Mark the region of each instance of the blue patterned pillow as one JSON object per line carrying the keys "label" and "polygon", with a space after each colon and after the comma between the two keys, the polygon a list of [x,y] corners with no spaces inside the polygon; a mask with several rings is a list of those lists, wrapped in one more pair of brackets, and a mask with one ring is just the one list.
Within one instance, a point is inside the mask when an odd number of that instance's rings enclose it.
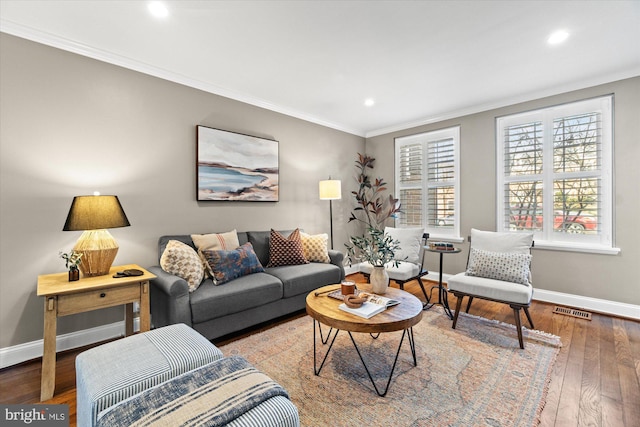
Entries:
{"label": "blue patterned pillow", "polygon": [[219,285],[243,276],[264,271],[264,269],[257,257],[250,242],[248,242],[234,250],[229,251],[225,250],[203,250],[201,252],[207,263],[208,269],[210,274],[213,278],[214,284]]}
{"label": "blue patterned pillow", "polygon": [[529,254],[510,252],[493,252],[471,248],[466,274],[470,276],[475,276],[516,283],[526,285],[530,285],[530,269],[531,255]]}

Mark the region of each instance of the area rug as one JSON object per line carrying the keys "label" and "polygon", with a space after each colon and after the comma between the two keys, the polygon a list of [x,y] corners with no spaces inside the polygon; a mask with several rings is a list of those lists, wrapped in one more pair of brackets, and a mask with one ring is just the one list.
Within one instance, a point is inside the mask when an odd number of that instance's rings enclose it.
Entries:
{"label": "area rug", "polygon": [[[559,337],[536,331],[524,330],[525,350],[519,348],[515,326],[460,313],[456,331],[451,328],[451,322],[437,307],[425,313],[421,322],[413,328],[418,364],[414,366],[408,340],[404,341],[388,393],[384,398],[377,395],[346,332],[340,332],[319,377],[313,374],[313,321],[308,315],[220,347],[225,355],[242,355],[256,367],[269,375],[284,387],[299,410],[302,427],[327,426],[480,426],[502,427],[511,426],[536,426],[544,404],[553,364],[561,346]],[[353,334],[379,390],[384,389],[402,332],[381,334],[375,341],[369,334]],[[318,361],[322,359],[327,348],[326,344],[318,347]],[[322,328],[325,335],[329,328]]]}

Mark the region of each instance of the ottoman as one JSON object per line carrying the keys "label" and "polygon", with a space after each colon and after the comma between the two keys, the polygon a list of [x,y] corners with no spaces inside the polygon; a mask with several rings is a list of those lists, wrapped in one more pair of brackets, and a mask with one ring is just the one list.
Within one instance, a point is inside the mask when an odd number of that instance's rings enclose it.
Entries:
{"label": "ottoman", "polygon": [[221,359],[171,379],[123,401],[98,414],[97,427],[137,426],[160,427],[195,426],[258,427],[300,427],[300,422],[297,408],[289,399],[289,395],[285,389],[271,378],[251,365],[247,360],[239,356]]}
{"label": "ottoman", "polygon": [[99,412],[141,392],[182,374],[222,358],[222,352],[199,333],[184,324],[175,324],[128,337],[99,346],[81,353],[76,357],[77,408],[77,421],[79,427],[94,426]]}

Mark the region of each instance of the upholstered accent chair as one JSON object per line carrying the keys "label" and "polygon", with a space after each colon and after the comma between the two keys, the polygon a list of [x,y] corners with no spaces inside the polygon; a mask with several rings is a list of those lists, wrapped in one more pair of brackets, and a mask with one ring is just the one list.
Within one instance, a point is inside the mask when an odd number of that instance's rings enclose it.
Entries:
{"label": "upholstered accent chair", "polygon": [[[396,251],[395,258],[399,261],[396,267],[393,262],[386,265],[386,270],[390,279],[397,283],[400,289],[404,290],[404,284],[411,281],[416,280],[421,288],[427,303],[429,300],[424,285],[421,278],[429,272],[423,267],[424,253],[424,247],[429,236],[422,228],[401,228],[385,227],[385,234],[389,235],[395,240],[400,242],[400,250]],[[359,269],[368,282],[373,269],[372,265],[368,263],[362,263]]]}
{"label": "upholstered accent chair", "polygon": [[534,326],[528,309],[533,295],[533,287],[531,281],[531,248],[533,244],[533,233],[513,233],[484,231],[471,229],[469,254],[466,271],[455,275],[448,280],[448,291],[454,294],[457,298],[456,307],[452,327],[456,328],[458,317],[464,297],[468,297],[466,312],[468,312],[474,297],[507,304],[513,309],[520,348],[524,350],[524,345],[520,315],[520,310],[523,310],[532,329]]}

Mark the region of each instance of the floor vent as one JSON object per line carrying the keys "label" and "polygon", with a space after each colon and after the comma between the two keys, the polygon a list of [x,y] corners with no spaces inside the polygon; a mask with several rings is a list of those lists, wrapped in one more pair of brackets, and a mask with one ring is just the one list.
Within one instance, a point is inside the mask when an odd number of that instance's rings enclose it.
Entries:
{"label": "floor vent", "polygon": [[592,320],[592,314],[588,312],[570,308],[555,306],[553,313],[561,314],[575,317],[588,320]]}

